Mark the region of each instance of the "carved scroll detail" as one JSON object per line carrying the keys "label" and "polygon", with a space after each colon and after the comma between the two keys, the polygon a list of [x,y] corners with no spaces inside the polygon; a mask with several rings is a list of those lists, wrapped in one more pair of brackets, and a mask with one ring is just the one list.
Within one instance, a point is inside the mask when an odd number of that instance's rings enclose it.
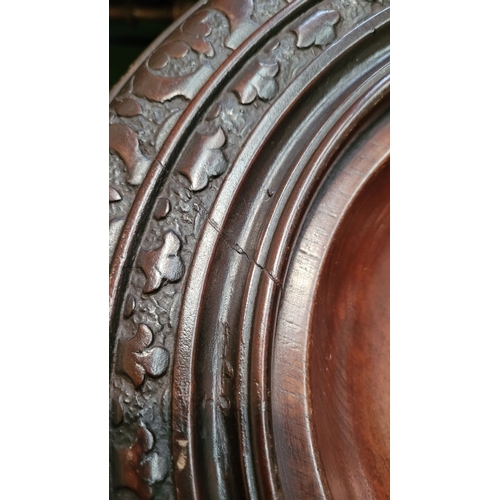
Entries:
{"label": "carved scroll detail", "polygon": [[153,334],[149,327],[144,324],[140,324],[135,335],[131,339],[120,342],[119,357],[120,370],[128,376],[132,381],[137,389],[144,381],[146,374],[152,377],[159,377],[165,373],[168,367],[169,359],[169,354],[163,347],[155,347],[149,348],[153,340]]}
{"label": "carved scroll detail", "polygon": [[293,30],[298,36],[297,47],[302,48],[306,48],[313,45],[322,46],[334,40],[335,36],[334,26],[340,21],[341,16],[337,10],[319,10],[313,14]]}
{"label": "carved scroll detail", "polygon": [[116,112],[119,116],[128,117],[133,117],[142,114],[142,109],[139,103],[133,99],[127,98],[122,101],[116,101],[114,107]]}
{"label": "carved scroll detail", "polygon": [[142,153],[139,147],[139,142],[136,132],[125,124],[112,124],[109,128],[109,147],[117,153],[123,161],[128,171],[128,182],[133,185],[137,185],[141,183],[149,167],[149,162]]}
{"label": "carved scroll detail", "polygon": [[137,72],[134,81],[134,91],[136,95],[148,98],[154,101],[161,102],[172,99],[177,96],[183,96],[189,99],[193,98],[201,88],[210,75],[214,72],[213,68],[207,65],[203,65],[194,73],[178,77],[163,77],[154,75],[143,65]]}
{"label": "carved scroll detail", "polygon": [[209,64],[202,64],[197,70],[186,75],[178,76],[162,76],[153,74],[150,70],[160,70],[166,66],[170,59],[182,59],[192,50],[209,58],[213,58],[215,54],[213,45],[205,38],[211,34],[212,29],[207,22],[207,17],[211,12],[207,10],[203,10],[194,14],[188,19],[161,45],[151,55],[148,62],[142,65],[135,77],[133,86],[135,94],[159,102],[170,100],[177,96],[183,96],[189,99],[194,97],[214,70]]}
{"label": "carved scroll detail", "polygon": [[156,291],[166,282],[172,283],[181,279],[184,273],[184,265],[179,255],[181,247],[181,241],[174,231],[170,230],[164,235],[163,243],[158,249],[150,251],[143,251],[138,258],[138,264],[145,273],[147,280],[144,289],[144,293],[151,293]]}
{"label": "carved scroll detail", "polygon": [[269,64],[260,62],[259,60],[255,60],[243,74],[239,82],[235,85],[234,90],[242,104],[250,104],[258,97],[263,100],[267,101],[275,97],[278,91],[278,85],[274,78],[279,73],[279,64],[276,62]]}
{"label": "carved scroll detail", "polygon": [[225,44],[228,48],[235,49],[259,26],[250,19],[254,9],[254,0],[241,0],[237,1],[231,0],[210,0],[206,6],[220,11],[228,18],[230,23],[231,33],[225,40]]}
{"label": "carved scroll detail", "polygon": [[134,314],[136,307],[136,299],[133,294],[129,294],[125,302],[124,311],[124,316],[125,318],[129,318]]}
{"label": "carved scroll detail", "polygon": [[210,58],[214,57],[215,53],[212,44],[204,38],[209,36],[212,30],[207,22],[208,11],[204,10],[194,14],[187,20],[168,38],[166,42],[158,47],[151,56],[148,64],[151,69],[155,70],[159,70],[167,65],[169,58],[180,59],[186,56],[191,49]]}
{"label": "carved scroll detail", "polygon": [[227,161],[221,150],[222,147],[225,143],[226,137],[224,132],[220,127],[217,132],[211,136],[202,135],[197,132],[197,140],[189,159],[189,163],[178,170],[191,182],[191,191],[199,191],[207,186],[210,179],[218,176],[225,172],[227,168]]}
{"label": "carved scroll detail", "polygon": [[154,214],[154,216],[157,220],[161,220],[166,218],[171,209],[170,202],[167,198],[160,198],[157,203],[155,209]]}
{"label": "carved scroll detail", "polygon": [[122,198],[121,194],[113,187],[111,186],[109,186],[109,200],[110,204],[112,202],[120,201]]}
{"label": "carved scroll detail", "polygon": [[134,443],[129,447],[123,447],[115,448],[114,472],[115,478],[115,485],[119,487],[126,487],[136,493],[141,500],[149,500],[152,496],[152,489],[151,484],[163,480],[166,473],[166,460],[154,452],[150,453],[153,449],[154,445],[154,435],[141,423],[138,428]]}

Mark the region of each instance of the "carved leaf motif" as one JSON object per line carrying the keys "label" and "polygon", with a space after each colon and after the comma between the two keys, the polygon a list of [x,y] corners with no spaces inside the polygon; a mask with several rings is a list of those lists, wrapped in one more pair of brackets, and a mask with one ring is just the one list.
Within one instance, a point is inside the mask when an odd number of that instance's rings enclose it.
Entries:
{"label": "carved leaf motif", "polygon": [[119,396],[115,395],[114,394],[112,398],[111,401],[111,419],[114,426],[116,426],[120,425],[123,420],[123,409]]}
{"label": "carved leaf motif", "polygon": [[233,88],[242,104],[248,104],[253,102],[257,96],[266,101],[272,99],[277,93],[278,89],[278,85],[274,78],[278,73],[280,65],[276,62],[268,64],[255,60],[244,73],[237,85]]}
{"label": "carved leaf motif", "polygon": [[120,342],[120,360],[121,370],[130,378],[137,389],[143,382],[146,374],[152,377],[158,377],[164,374],[168,368],[169,358],[168,352],[163,347],[153,347],[148,349],[153,340],[153,333],[146,324],[140,324],[134,338]]}
{"label": "carved leaf motif", "polygon": [[210,0],[207,5],[207,8],[213,8],[222,12],[230,20],[231,31],[234,31],[244,20],[249,19],[253,12],[254,8],[254,0],[241,0],[237,1],[231,0]]}
{"label": "carved leaf motif", "polygon": [[139,147],[139,142],[136,132],[125,124],[112,124],[109,128],[109,147],[117,153],[124,162],[129,174],[128,178],[128,182],[133,185],[137,185],[141,183],[149,166],[149,163],[142,153]]}
{"label": "carved leaf motif", "polygon": [[222,146],[225,144],[226,138],[223,130],[220,127],[217,132],[212,136],[208,136],[197,134],[198,139],[193,148],[189,163],[178,170],[191,182],[191,191],[199,191],[207,186],[210,179],[218,176],[225,172],[227,166],[227,162],[221,150]]}
{"label": "carved leaf motif", "polygon": [[183,34],[183,40],[195,51],[208,57],[214,57],[215,53],[212,45],[205,38],[211,34],[212,29],[207,22],[207,18],[209,14],[208,10],[203,10],[189,17],[181,27],[181,30]]}
{"label": "carved leaf motif", "polygon": [[202,38],[190,37],[186,36],[185,38],[186,42],[190,45],[193,50],[201,54],[203,54],[210,58],[214,57],[215,53],[212,45],[204,39]]}
{"label": "carved leaf motif", "polygon": [[164,457],[162,457],[156,453],[152,453],[144,462],[144,473],[147,478],[149,482],[154,483],[164,480],[167,470],[167,459]]}
{"label": "carved leaf motif", "polygon": [[141,423],[138,428],[135,441],[130,447],[115,447],[115,460],[113,460],[114,467],[115,485],[119,487],[126,487],[133,491],[142,500],[149,500],[152,496],[152,489],[150,484],[160,481],[165,477],[167,465],[166,461],[160,457],[157,453],[149,453],[153,450],[154,444],[154,435]]}
{"label": "carved leaf motif", "polygon": [[122,197],[120,194],[114,187],[110,186],[109,187],[109,203],[119,201],[123,198]]}
{"label": "carved leaf motif", "polygon": [[154,70],[159,70],[166,66],[169,60],[169,56],[175,59],[180,59],[187,55],[189,51],[189,46],[182,41],[175,41],[171,42],[168,42],[162,45],[155,50],[151,56],[148,63],[149,67]]}
{"label": "carved leaf motif", "polygon": [[207,21],[208,11],[203,10],[193,14],[187,19],[182,26],[182,31],[185,33],[198,38],[204,38],[210,35],[212,30]]}
{"label": "carved leaf motif", "polygon": [[235,49],[259,26],[250,19],[254,9],[254,0],[210,0],[207,5],[207,8],[213,8],[220,11],[229,19],[230,24],[231,34],[225,39],[225,45],[231,49]]}
{"label": "carved leaf motif", "polygon": [[215,104],[212,108],[208,113],[206,117],[206,120],[209,121],[213,120],[219,116],[222,110],[220,103]]}
{"label": "carved leaf motif", "polygon": [[165,218],[168,214],[170,211],[170,201],[166,198],[160,198],[157,203],[156,208],[155,206],[154,217],[158,220],[166,219]]}
{"label": "carved leaf motif", "polygon": [[154,70],[159,70],[166,66],[170,58],[179,59],[185,57],[188,53],[190,48],[195,51],[208,57],[214,57],[215,53],[212,44],[204,39],[211,34],[211,27],[206,23],[208,12],[204,10],[189,17],[182,26],[173,32],[168,38],[165,43],[161,45],[154,51],[149,60],[148,66]]}
{"label": "carved leaf motif", "polygon": [[147,278],[144,293],[151,293],[156,291],[165,283],[169,283],[176,282],[181,279],[184,273],[184,265],[179,255],[181,247],[181,241],[174,231],[170,230],[164,235],[163,243],[158,249],[150,251],[143,251],[139,256],[138,263],[144,272]]}
{"label": "carved leaf motif", "polygon": [[159,102],[172,99],[177,96],[183,96],[189,99],[193,98],[213,72],[213,67],[203,63],[195,72],[186,75],[175,77],[165,77],[152,74],[149,69],[159,70],[166,66],[170,58],[179,59],[185,57],[191,49],[210,58],[215,56],[213,46],[204,38],[211,33],[211,27],[207,24],[208,11],[204,10],[193,15],[168,37],[165,43],[159,46],[153,53],[147,62],[142,65],[136,74],[133,85],[135,94]]}
{"label": "carved leaf motif", "polygon": [[340,21],[340,15],[338,11],[334,10],[321,10],[314,13],[294,30],[298,38],[297,43],[297,47],[302,48],[307,48],[314,44],[318,46],[322,46],[334,40],[335,36],[334,26]]}
{"label": "carved leaf motif", "polygon": [[183,40],[170,41],[157,48],[150,58],[148,64],[149,67],[154,70],[159,70],[163,68],[167,65],[169,58],[180,59],[187,55],[190,47],[197,52],[211,58],[215,55],[212,45],[204,39],[200,39],[186,34],[182,36]]}
{"label": "carved leaf motif", "polygon": [[136,73],[133,86],[134,92],[137,96],[144,97],[157,102],[163,102],[182,95],[188,99],[192,99],[201,88],[214,70],[211,66],[203,65],[194,73],[179,77],[163,77],[154,75],[147,69],[146,65],[143,64]]}
{"label": "carved leaf motif", "polygon": [[131,117],[136,116],[142,114],[142,109],[139,103],[133,99],[127,98],[122,101],[115,101],[114,106],[115,110],[118,115],[125,117]]}
{"label": "carved leaf motif", "polygon": [[133,314],[135,310],[136,306],[136,299],[133,294],[129,294],[126,300],[124,310],[124,317],[126,318],[130,318]]}

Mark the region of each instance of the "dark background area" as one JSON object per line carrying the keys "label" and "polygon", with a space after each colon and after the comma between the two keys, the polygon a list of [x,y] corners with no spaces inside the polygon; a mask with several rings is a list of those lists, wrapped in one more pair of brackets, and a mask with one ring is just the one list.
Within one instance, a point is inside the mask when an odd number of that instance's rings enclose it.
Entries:
{"label": "dark background area", "polygon": [[196,2],[192,0],[110,0],[109,5],[109,85],[110,89],[119,80],[138,56],[147,48],[150,43],[176,19]]}

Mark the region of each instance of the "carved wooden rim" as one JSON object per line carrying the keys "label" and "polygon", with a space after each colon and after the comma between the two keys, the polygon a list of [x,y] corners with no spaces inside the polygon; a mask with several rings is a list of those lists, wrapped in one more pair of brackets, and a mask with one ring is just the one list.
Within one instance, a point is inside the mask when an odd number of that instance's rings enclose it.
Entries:
{"label": "carved wooden rim", "polygon": [[[234,214],[239,191],[256,199],[259,193],[252,194],[251,186],[237,187],[243,176],[252,176],[252,181],[261,191],[261,186],[268,186],[277,192],[273,201],[277,214],[268,215],[267,232],[260,236],[261,242],[249,258],[258,264],[249,271],[249,286],[239,307],[252,309],[242,315],[241,334],[247,338],[240,342],[242,350],[249,346],[260,354],[252,356],[249,352],[240,352],[238,361],[242,362],[240,387],[237,392],[246,394],[251,401],[240,400],[240,411],[249,405],[254,407],[252,424],[244,418],[241,422],[241,438],[244,449],[243,456],[249,461],[257,462],[254,456],[267,457],[267,466],[263,474],[269,482],[268,488],[260,493],[265,497],[277,494],[278,487],[274,481],[270,481],[272,464],[268,442],[261,442],[251,454],[253,446],[247,442],[251,427],[263,428],[262,439],[267,433],[266,404],[263,387],[267,387],[266,376],[267,358],[274,314],[269,309],[275,307],[273,296],[281,284],[288,256],[286,248],[292,246],[291,240],[296,236],[292,228],[298,227],[307,206],[307,195],[311,196],[318,187],[309,187],[310,182],[318,182],[322,174],[305,172],[299,180],[296,172],[290,178],[280,179],[278,165],[271,168],[268,162],[262,163],[263,158],[255,158],[263,143],[272,144],[271,134],[275,123],[286,121],[282,116],[277,120],[273,117],[258,127],[239,156],[245,159],[240,162],[236,161],[221,190],[213,208],[209,215],[211,223],[205,227],[193,262],[184,300],[185,314],[181,315],[178,346],[183,352],[177,355],[174,384],[174,394],[178,393],[180,397],[174,399],[174,428],[183,429],[174,435],[174,440],[191,443],[195,447],[199,442],[189,432],[189,409],[193,396],[189,394],[183,395],[183,389],[191,386],[196,367],[188,366],[195,362],[196,354],[187,354],[196,349],[190,345],[197,340],[193,332],[198,331],[193,311],[218,310],[221,316],[230,316],[236,302],[233,288],[231,303],[227,301],[214,305],[214,299],[219,300],[216,290],[224,296],[224,283],[217,284],[213,293],[207,293],[203,302],[202,295],[212,274],[226,275],[233,264],[224,263],[225,270],[207,270],[207,264],[212,262],[214,253],[223,253],[221,246],[228,246],[224,239],[217,241],[219,234],[230,234],[240,247],[247,249],[252,246],[250,241],[255,230],[251,227],[246,230],[246,234],[236,237],[234,228],[226,228],[225,218]],[[341,148],[342,140],[348,142],[355,126],[351,123],[343,124],[338,112],[330,121],[335,124],[327,145],[319,148],[311,148],[309,154],[316,150],[320,157],[314,164],[316,168],[329,166],[321,157]],[[373,110],[374,101],[380,100],[387,90],[385,78],[375,89],[372,98],[352,105],[359,108],[359,118],[351,109],[346,113],[350,120],[359,121],[365,113]],[[207,367],[207,358],[202,358],[200,372],[213,373],[215,377],[209,390],[204,386],[204,391],[218,392],[217,379],[221,376],[216,366]],[[252,174],[252,169],[261,168],[264,163],[269,168],[263,180],[255,181],[257,174]],[[311,67],[311,74],[300,75],[305,79],[316,82],[320,78]],[[204,344],[202,349],[219,352],[225,348],[217,344],[209,348]],[[322,104],[322,114],[327,113],[339,104],[335,100],[328,108]],[[265,151],[270,156],[285,155],[287,151],[280,144],[280,150],[272,153]],[[261,213],[253,215],[246,213],[248,227],[255,218],[263,217]],[[245,377],[261,381],[257,386],[248,387]],[[323,61],[318,58],[316,70],[328,72]],[[260,201],[253,206],[261,209],[268,190],[264,190]],[[278,113],[283,110],[278,100],[268,114],[272,116],[274,108]],[[295,87],[308,90],[308,85],[300,79]],[[295,108],[291,104],[285,108],[286,113],[295,113]],[[248,476],[255,473],[249,462],[246,467]],[[383,78],[386,73],[383,65],[376,74]],[[298,193],[294,196],[291,191],[296,182]],[[209,339],[216,344],[221,340],[219,336]],[[217,442],[217,436],[211,436],[209,443]],[[305,165],[295,163],[299,172]],[[290,102],[286,92],[281,99]],[[236,256],[227,260],[241,259],[237,251]],[[295,101],[301,103],[300,92]],[[197,472],[192,477],[200,477],[201,473]],[[373,77],[369,83],[379,82]],[[366,26],[367,33],[373,27]],[[326,52],[322,55],[326,58],[330,55]],[[278,214],[284,211],[282,220]],[[290,93],[294,93],[297,89],[291,88]],[[277,238],[273,246],[270,241]],[[259,315],[252,320],[253,313]],[[249,333],[250,328],[258,329]],[[380,66],[378,59],[375,67]],[[259,218],[257,224],[263,224]],[[217,325],[210,326],[218,330]]]}
{"label": "carved wooden rim", "polygon": [[201,0],[192,7],[165,29],[146,49],[134,62],[120,79],[111,89],[109,99],[111,104],[113,101],[137,70],[146,60],[157,47],[166,39],[203,5],[206,3],[206,0]]}
{"label": "carved wooden rim", "polygon": [[[275,9],[259,27],[255,9],[265,2],[212,0],[199,3],[153,44],[112,91],[110,204],[113,221],[120,221],[110,269],[110,308],[112,496],[121,499],[131,489],[140,499],[176,495],[183,498],[332,498],[332,484],[326,478],[306,409],[310,411],[308,358],[309,330],[305,328],[301,350],[290,350],[282,324],[291,303],[294,262],[319,198],[326,188],[339,192],[332,179],[370,134],[388,120],[389,66],[389,8],[375,3],[346,6],[339,1],[273,2]],[[183,62],[191,57],[199,67],[185,76],[166,75],[150,68],[148,60],[161,48],[164,60]],[[299,354],[302,396],[292,402],[281,390],[291,370],[285,360]],[[353,193],[357,193],[386,161],[385,152],[361,175]],[[293,450],[299,441],[302,450],[300,468]],[[161,124],[153,125],[153,114],[162,115]],[[155,137],[165,137],[155,147]]]}

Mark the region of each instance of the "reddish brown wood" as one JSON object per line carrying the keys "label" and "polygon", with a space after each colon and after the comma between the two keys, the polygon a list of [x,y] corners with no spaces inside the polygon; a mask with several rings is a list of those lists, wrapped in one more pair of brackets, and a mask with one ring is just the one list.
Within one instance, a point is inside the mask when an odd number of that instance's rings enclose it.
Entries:
{"label": "reddish brown wood", "polygon": [[[388,342],[388,251],[389,211],[388,120],[386,116],[367,135],[358,139],[357,147],[337,168],[335,176],[329,180],[310,211],[289,267],[286,287],[281,302],[275,341],[272,396],[274,430],[278,440],[278,465],[286,479],[284,489],[290,497],[299,490],[304,498],[310,493],[316,498],[386,498],[389,490],[388,473],[388,373],[389,361]],[[384,428],[385,434],[377,431],[374,438],[371,428]],[[375,414],[371,405],[375,396],[378,405]],[[365,477],[374,467],[376,471],[375,477]]]}
{"label": "reddish brown wood", "polygon": [[[317,281],[316,300],[312,314],[309,361],[312,417],[318,440],[318,450],[326,477],[334,498],[360,498],[368,493],[376,499],[389,498],[389,241],[389,166],[385,157],[378,169],[354,196],[331,241]],[[354,161],[367,161],[380,153],[381,145],[388,147],[388,129],[384,136],[376,138],[377,143],[361,151],[364,158],[357,157]]]}
{"label": "reddish brown wood", "polygon": [[111,498],[138,498],[221,499],[384,499],[389,497],[389,271],[389,11],[384,2],[288,0],[213,0],[201,2],[150,48],[113,92],[110,113],[110,226],[112,259],[110,268],[111,400]]}

